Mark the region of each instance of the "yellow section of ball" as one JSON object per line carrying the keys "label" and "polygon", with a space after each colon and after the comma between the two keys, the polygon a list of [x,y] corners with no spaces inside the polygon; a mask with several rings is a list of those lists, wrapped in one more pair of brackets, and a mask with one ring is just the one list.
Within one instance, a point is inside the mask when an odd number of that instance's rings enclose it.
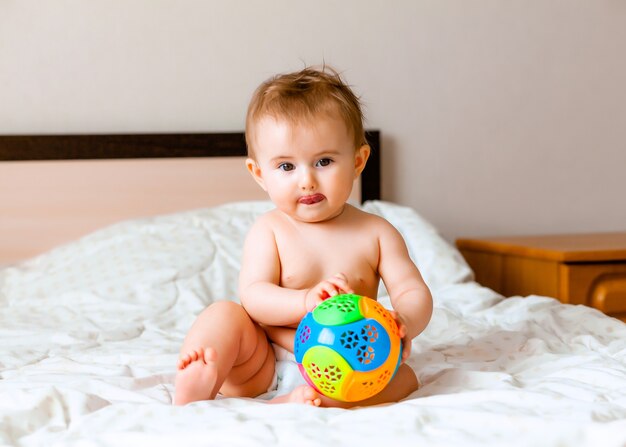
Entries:
{"label": "yellow section of ball", "polygon": [[306,351],[303,357],[302,364],[309,378],[314,384],[320,392],[329,397],[337,400],[346,401],[346,393],[344,388],[346,383],[352,383],[352,378],[354,374],[353,370],[344,358],[332,349],[324,346],[315,346]]}

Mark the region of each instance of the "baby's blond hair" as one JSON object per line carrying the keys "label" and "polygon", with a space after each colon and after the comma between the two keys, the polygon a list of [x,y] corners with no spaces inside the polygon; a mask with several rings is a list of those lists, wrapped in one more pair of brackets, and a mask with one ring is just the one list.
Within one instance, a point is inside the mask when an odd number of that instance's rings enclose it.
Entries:
{"label": "baby's blond hair", "polygon": [[359,99],[342,79],[338,72],[325,64],[322,68],[309,67],[297,72],[278,75],[266,81],[259,86],[254,93],[248,108],[245,134],[249,157],[254,157],[253,136],[255,123],[264,116],[283,119],[291,123],[296,124],[313,119],[320,114],[329,114],[338,113],[353,138],[355,150],[366,143],[363,121],[362,107]]}

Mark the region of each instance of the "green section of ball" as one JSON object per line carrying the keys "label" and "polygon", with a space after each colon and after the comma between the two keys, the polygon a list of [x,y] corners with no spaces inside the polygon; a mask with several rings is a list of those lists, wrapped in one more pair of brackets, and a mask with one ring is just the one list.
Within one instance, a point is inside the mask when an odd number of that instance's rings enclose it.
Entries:
{"label": "green section of ball", "polygon": [[313,318],[320,324],[330,326],[342,325],[354,322],[364,318],[360,311],[359,302],[362,296],[353,294],[341,294],[330,298],[321,303],[313,311]]}

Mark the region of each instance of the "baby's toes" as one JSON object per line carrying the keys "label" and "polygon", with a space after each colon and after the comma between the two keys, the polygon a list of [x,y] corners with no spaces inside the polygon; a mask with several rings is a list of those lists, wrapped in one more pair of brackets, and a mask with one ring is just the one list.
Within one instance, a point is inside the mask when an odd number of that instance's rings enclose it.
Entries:
{"label": "baby's toes", "polygon": [[186,368],[189,364],[203,358],[203,350],[192,350],[183,355],[179,359],[178,364],[178,369],[182,369]]}
{"label": "baby's toes", "polygon": [[321,402],[321,400],[319,394],[313,389],[309,387],[306,387],[302,392],[302,396],[305,403],[309,405],[316,406],[320,406]]}
{"label": "baby's toes", "polygon": [[203,358],[203,354],[202,350],[198,349],[195,350],[191,352],[190,356],[193,362]]}
{"label": "baby's toes", "polygon": [[191,361],[191,360],[188,354],[181,356],[178,362],[178,369],[184,369]]}
{"label": "baby's toes", "polygon": [[313,400],[307,400],[305,403],[305,404],[313,406],[318,407],[321,405],[321,399],[319,398],[317,398]]}
{"label": "baby's toes", "polygon": [[214,348],[210,347],[209,347],[205,349],[204,349],[201,354],[205,363],[214,362],[217,360],[217,353]]}

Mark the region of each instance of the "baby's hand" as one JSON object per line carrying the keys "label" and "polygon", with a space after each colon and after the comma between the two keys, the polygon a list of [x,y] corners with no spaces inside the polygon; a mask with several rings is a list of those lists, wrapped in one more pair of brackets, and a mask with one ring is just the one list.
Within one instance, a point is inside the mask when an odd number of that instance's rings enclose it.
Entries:
{"label": "baby's hand", "polygon": [[396,311],[390,311],[398,326],[399,334],[402,340],[403,348],[401,359],[401,361],[403,364],[410,355],[412,344],[412,339],[407,337],[407,327],[403,317]]}
{"label": "baby's hand", "polygon": [[348,285],[348,281],[346,275],[342,273],[338,273],[332,277],[321,282],[312,288],[308,290],[305,296],[305,306],[307,312],[311,311],[324,300],[341,293],[354,293],[353,289]]}

